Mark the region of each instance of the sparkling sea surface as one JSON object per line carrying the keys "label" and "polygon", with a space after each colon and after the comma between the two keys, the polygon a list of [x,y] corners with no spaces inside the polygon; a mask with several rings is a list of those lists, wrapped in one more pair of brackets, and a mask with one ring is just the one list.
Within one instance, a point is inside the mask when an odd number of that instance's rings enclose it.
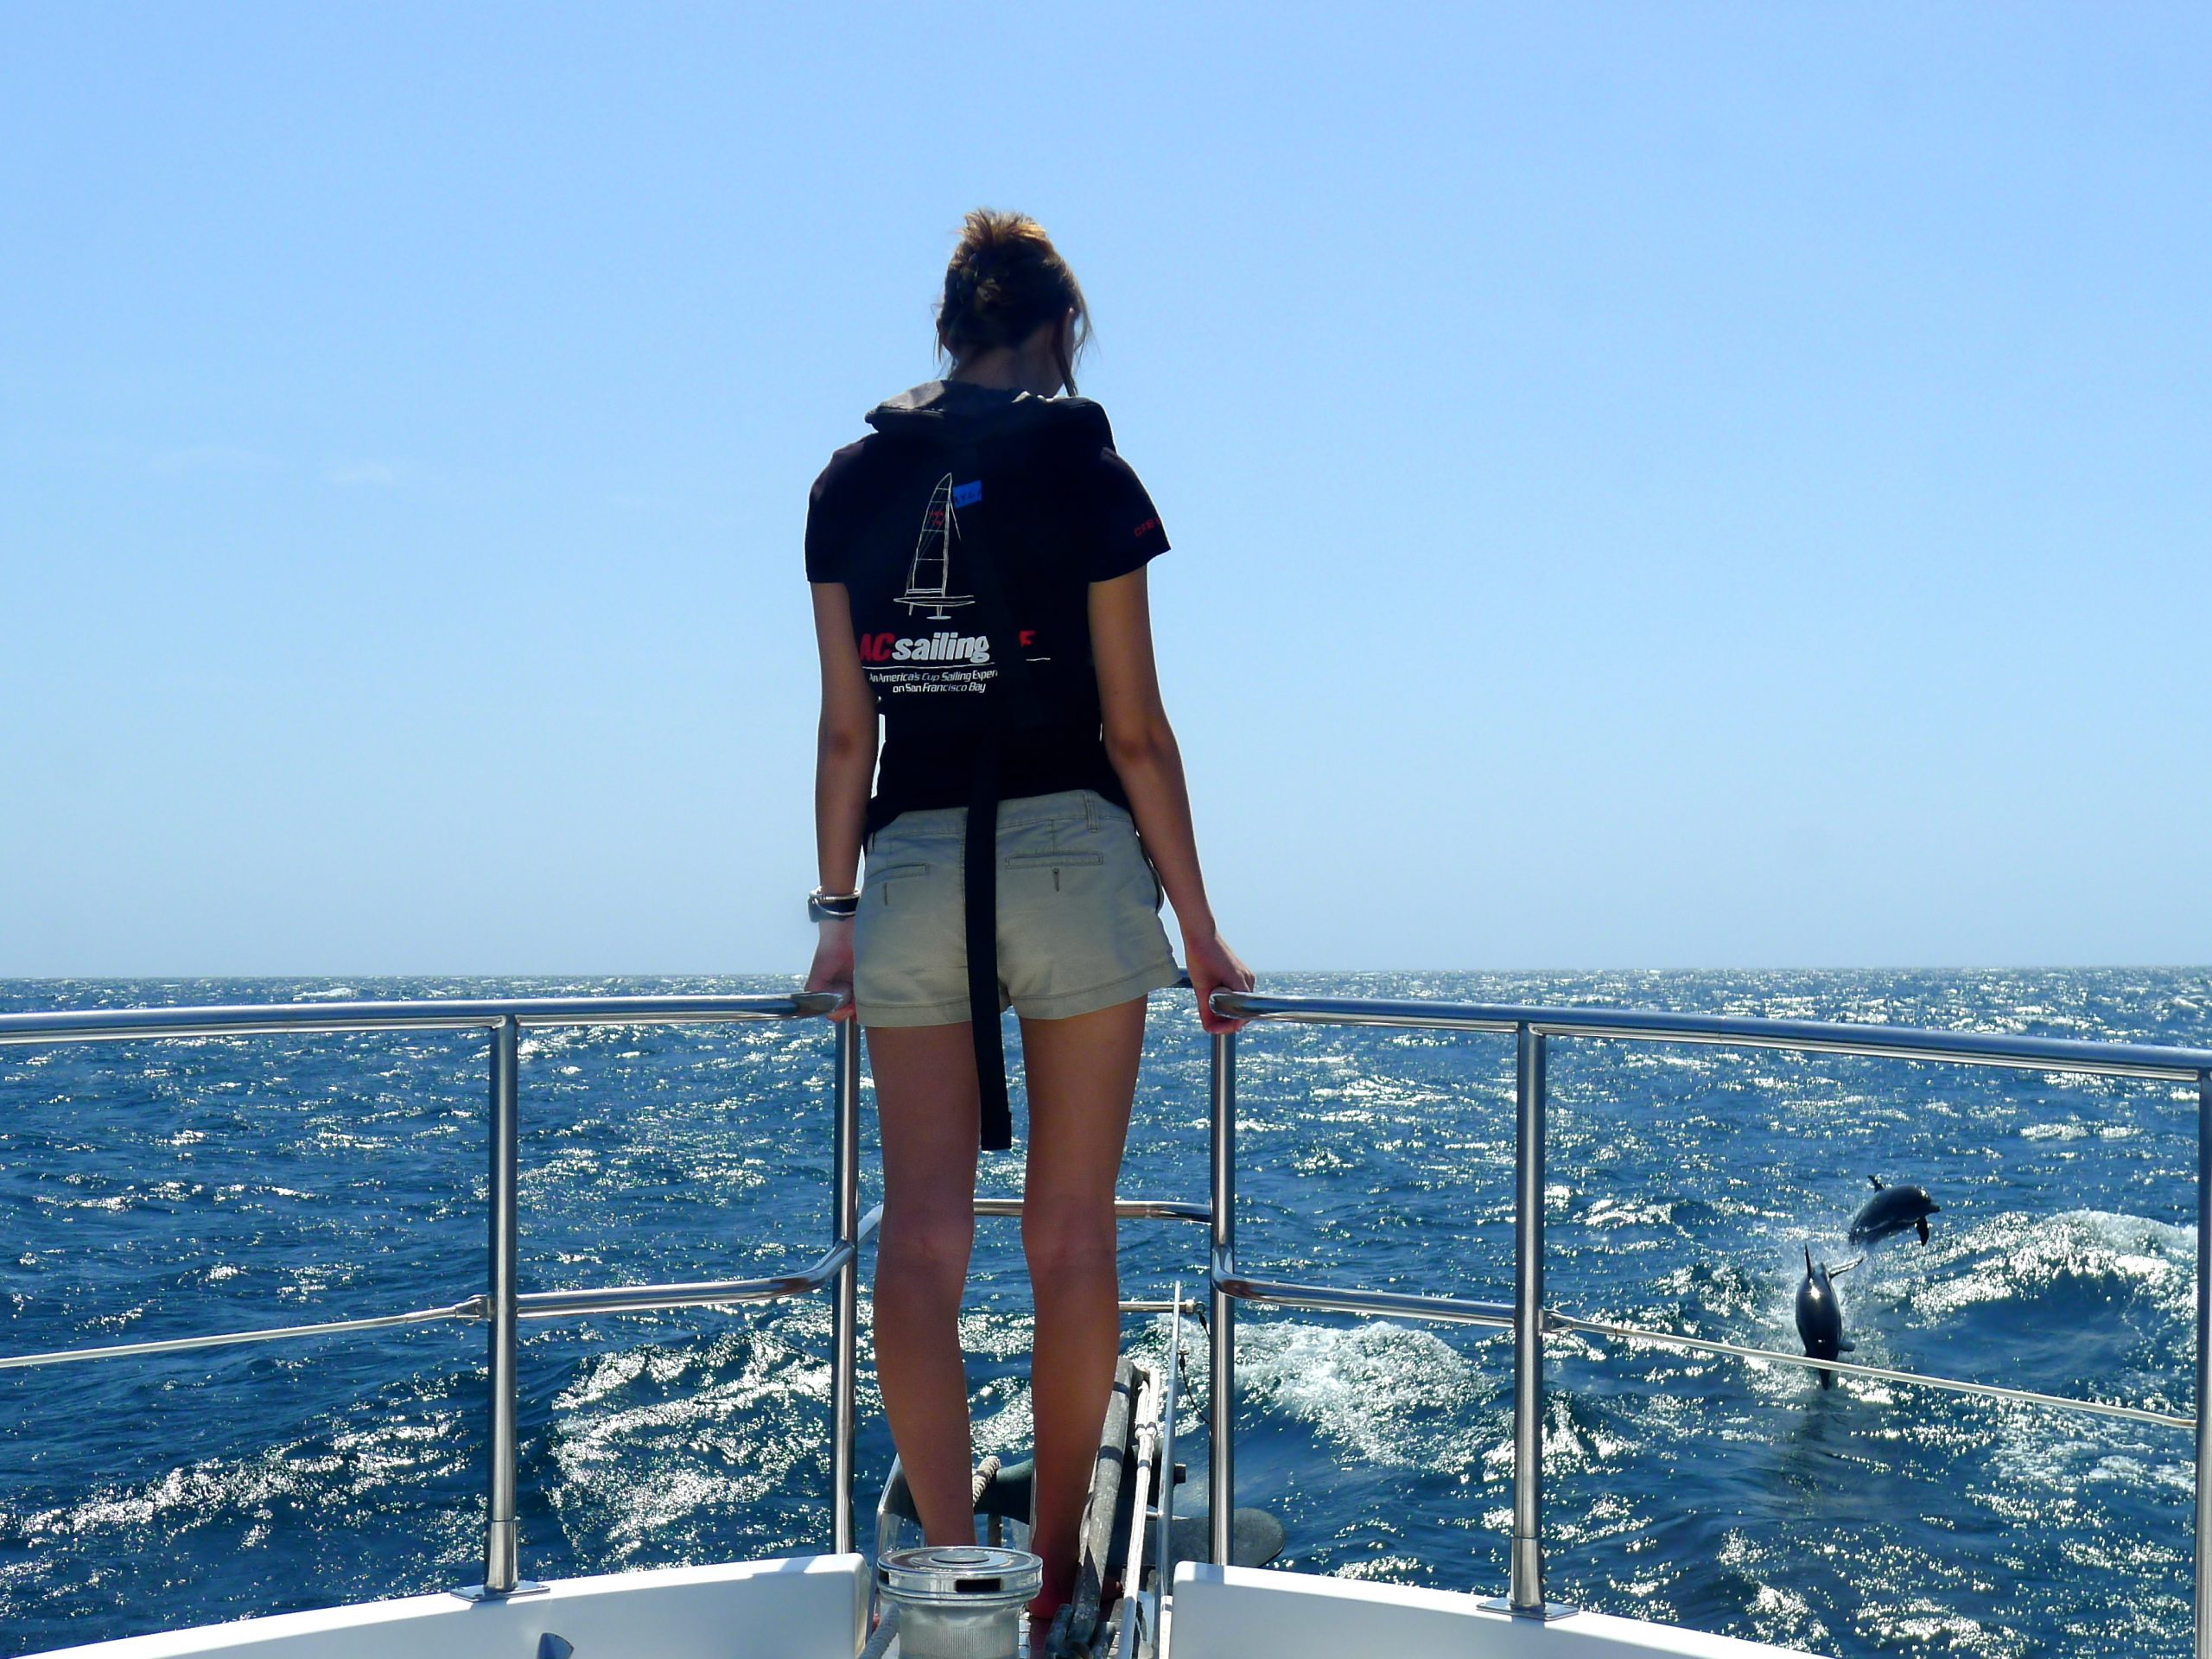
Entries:
{"label": "sparkling sea surface", "polygon": [[[1559,1040],[1552,1052],[1548,1300],[1564,1311],[1791,1351],[1802,1255],[1866,1262],[1837,1284],[1859,1360],[2188,1413],[2192,1408],[2196,1093],[2191,1086],[1751,1051]],[[1550,1592],[1573,1604],[1845,1656],[2186,1654],[2193,1473],[2186,1432],[1845,1378],[1826,1393],[1802,1370],[1554,1337],[1546,1470]],[[484,1279],[485,1039],[400,1033],[0,1048],[0,1354],[396,1313],[466,1300]],[[484,1334],[461,1324],[0,1374],[0,1656],[263,1613],[454,1587],[480,1578]],[[523,1569],[540,1578],[826,1548],[828,1309],[821,1300],[524,1326],[520,1369]],[[744,1275],[814,1258],[829,1228],[829,1034],[813,1020],[790,1025],[529,1033],[522,1048],[523,1288]],[[1511,1057],[1507,1038],[1275,1026],[1247,1033],[1240,1072],[1240,1265],[1262,1276],[1511,1298]],[[1504,1584],[1510,1478],[1510,1338],[1493,1332],[1247,1311],[1239,1321],[1238,1499],[1281,1516],[1293,1568],[1491,1593]],[[1705,1010],[2212,1046],[2212,970],[1268,976],[1271,991]],[[0,981],[0,1009],[423,996],[789,990],[791,980]],[[1156,996],[1123,1192],[1205,1198],[1207,1049],[1185,992]],[[966,1321],[979,1452],[1025,1447],[1028,1293],[1014,1223],[983,1221]],[[1124,1225],[1125,1294],[1201,1286],[1203,1231],[1185,1223]],[[1871,1176],[1925,1185],[1942,1206],[1932,1242],[1844,1243]],[[862,1533],[891,1454],[867,1354],[864,1291],[859,1487]],[[1203,1508],[1205,1369],[1195,1329],[1178,1445]],[[984,1192],[1016,1192],[1019,1152],[986,1157]],[[1158,1353],[1165,1321],[1131,1316],[1128,1341]]]}

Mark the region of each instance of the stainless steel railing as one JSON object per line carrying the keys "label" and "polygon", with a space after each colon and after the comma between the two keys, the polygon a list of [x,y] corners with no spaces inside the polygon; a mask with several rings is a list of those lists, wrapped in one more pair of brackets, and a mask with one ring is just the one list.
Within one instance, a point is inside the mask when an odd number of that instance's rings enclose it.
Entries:
{"label": "stainless steel railing", "polygon": [[[1368,1315],[1397,1315],[1511,1328],[1514,1332],[1514,1494],[1509,1592],[1503,1604],[1519,1617],[1546,1618],[1566,1611],[1546,1602],[1542,1535],[1543,1339],[1548,1331],[1573,1332],[1808,1369],[1822,1369],[2050,1408],[2086,1411],[2194,1431],[2196,1459],[2194,1649],[2199,1659],[2212,1659],[2212,1418],[2206,1402],[2212,1375],[2212,1051],[1730,1016],[1215,992],[1211,1003],[1220,1014],[1260,1021],[1446,1030],[1512,1035],[1516,1046],[1516,1294],[1512,1306],[1445,1297],[1274,1282],[1239,1275],[1235,1250],[1234,1181],[1236,1037],[1215,1037],[1212,1091],[1212,1254],[1210,1294],[1213,1383],[1209,1499],[1214,1560],[1226,1561],[1234,1482],[1234,1303],[1241,1301]],[[2197,1096],[2198,1141],[2196,1415],[2192,1416],[1681,1336],[1669,1332],[1578,1318],[1546,1306],[1543,1298],[1546,1058],[1553,1038],[1720,1045],[2194,1083]]]}
{"label": "stainless steel railing", "polygon": [[516,1279],[518,1230],[519,1037],[524,1029],[594,1025],[683,1025],[785,1020],[829,1012],[836,1000],[827,996],[624,996],[325,1003],[0,1014],[0,1046],[264,1034],[382,1031],[485,1031],[490,1038],[486,1290],[452,1306],[308,1325],[0,1357],[0,1370],[375,1330],[448,1319],[481,1321],[489,1326],[487,1469],[485,1563],[482,1586],[463,1593],[499,1598],[531,1590],[518,1575],[516,1504],[517,1320],[782,1300],[832,1287],[831,1465],[838,1495],[831,1530],[836,1553],[853,1549],[852,1485],[858,1251],[881,1213],[858,1213],[858,1046],[849,1021],[836,1025],[832,1098],[833,1211],[830,1249],[808,1267],[763,1278],[519,1294]]}
{"label": "stainless steel railing", "polygon": [[[2212,1659],[2212,1483],[2205,1478],[2212,1424],[2206,1403],[2212,1344],[2212,1051],[1724,1016],[1216,992],[1217,1012],[1256,1021],[1451,1030],[1513,1036],[1516,1058],[1516,1292],[1512,1304],[1252,1278],[1238,1271],[1236,1247],[1236,1036],[1212,1039],[1209,1202],[1119,1198],[1119,1217],[1205,1224],[1209,1227],[1210,1550],[1217,1563],[1230,1560],[1235,1460],[1235,1309],[1237,1303],[1483,1325],[1514,1331],[1515,1480],[1509,1592],[1502,1605],[1527,1618],[1560,1612],[1545,1600],[1542,1529],[1543,1336],[1554,1330],[1869,1377],[2193,1430],[2196,1461],[2195,1653]],[[1544,1170],[1547,1046],[1554,1037],[1758,1047],[2195,1083],[2199,1125],[2196,1416],[1796,1354],[1579,1318],[1544,1305]],[[355,1332],[448,1319],[481,1320],[491,1327],[486,1567],[480,1596],[520,1593],[514,1517],[516,1322],[522,1319],[773,1300],[832,1287],[832,1548],[852,1550],[858,1252],[882,1215],[858,1208],[859,1046],[850,1021],[836,1025],[831,1099],[833,1201],[830,1249],[807,1267],[766,1278],[518,1294],[516,1287],[520,1031],[544,1027],[776,1021],[829,1012],[831,997],[606,997],[319,1004],[0,1015],[0,1045],[306,1032],[481,1029],[491,1036],[487,1290],[461,1303],[380,1316],[0,1358],[6,1370]],[[977,1216],[1019,1216],[1019,1198],[978,1198]]]}

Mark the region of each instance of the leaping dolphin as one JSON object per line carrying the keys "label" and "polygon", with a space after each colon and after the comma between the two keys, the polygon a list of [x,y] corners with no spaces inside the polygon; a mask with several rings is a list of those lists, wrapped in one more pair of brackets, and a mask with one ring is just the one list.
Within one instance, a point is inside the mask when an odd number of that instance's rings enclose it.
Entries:
{"label": "leaping dolphin", "polygon": [[[1815,1267],[1808,1247],[1805,1250],[1806,1274],[1797,1291],[1795,1304],[1796,1324],[1807,1356],[1818,1359],[1832,1359],[1855,1347],[1843,1334],[1840,1306],[1833,1285],[1831,1270],[1824,1264]],[[1819,1374],[1823,1390],[1833,1387],[1833,1373],[1822,1369]],[[1858,1264],[1854,1262],[1834,1271],[1840,1274]]]}
{"label": "leaping dolphin", "polygon": [[1852,1243],[1869,1243],[1910,1229],[1916,1229],[1920,1242],[1925,1246],[1931,1237],[1927,1217],[1940,1211],[1940,1208],[1919,1185],[1885,1186],[1878,1177],[1869,1176],[1876,1192],[1859,1210],[1851,1222],[1847,1237]]}

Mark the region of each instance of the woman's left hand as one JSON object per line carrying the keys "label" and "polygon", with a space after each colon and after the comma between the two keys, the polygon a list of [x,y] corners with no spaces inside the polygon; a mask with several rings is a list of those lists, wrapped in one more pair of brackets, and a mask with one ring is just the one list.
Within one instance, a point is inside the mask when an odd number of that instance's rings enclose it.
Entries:
{"label": "woman's left hand", "polygon": [[854,925],[850,918],[819,922],[817,944],[804,988],[807,993],[827,992],[841,997],[840,1005],[828,1015],[833,1020],[850,1020],[854,1015],[853,987],[854,968]]}
{"label": "woman's left hand", "polygon": [[1204,1030],[1211,1034],[1224,1034],[1239,1030],[1249,1022],[1215,1013],[1209,1000],[1215,990],[1248,991],[1255,985],[1255,976],[1212,929],[1199,931],[1185,929],[1185,967],[1197,998],[1198,1009]]}

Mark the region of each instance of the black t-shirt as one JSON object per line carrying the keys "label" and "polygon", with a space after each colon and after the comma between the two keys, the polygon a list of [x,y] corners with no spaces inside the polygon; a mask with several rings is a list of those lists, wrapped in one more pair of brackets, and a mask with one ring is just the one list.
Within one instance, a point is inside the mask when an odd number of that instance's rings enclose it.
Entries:
{"label": "black t-shirt", "polygon": [[[906,810],[967,804],[976,734],[968,699],[1004,676],[1008,649],[1020,652],[1032,716],[1001,739],[1000,797],[1007,799],[1086,787],[1127,804],[1103,747],[1088,620],[1088,586],[1137,570],[1169,545],[1153,503],[1131,467],[1115,452],[1103,412],[1084,399],[1044,399],[960,383],[931,383],[881,405],[868,416],[876,431],[836,452],[813,486],[804,543],[808,579],[847,587],[861,656],[887,728],[867,823],[871,831]],[[1016,641],[994,639],[975,581],[979,518]]]}

